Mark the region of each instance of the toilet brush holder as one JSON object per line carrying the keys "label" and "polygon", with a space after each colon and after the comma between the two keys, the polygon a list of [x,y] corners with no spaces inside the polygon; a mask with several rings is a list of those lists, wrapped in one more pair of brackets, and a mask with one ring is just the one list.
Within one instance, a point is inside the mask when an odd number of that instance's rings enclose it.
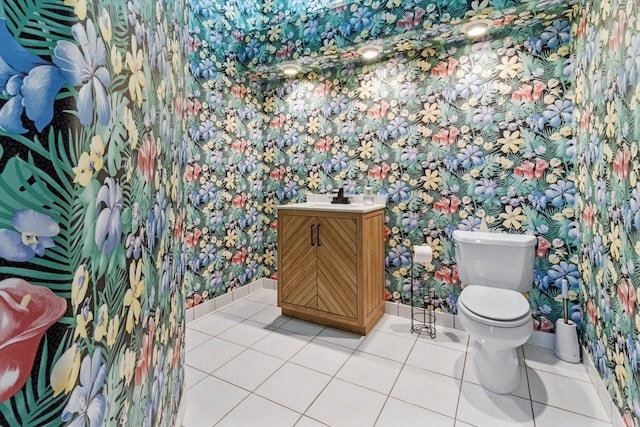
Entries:
{"label": "toilet brush holder", "polygon": [[577,329],[575,322],[568,320],[566,324],[564,319],[561,318],[556,321],[555,328],[555,339],[554,354],[560,359],[567,362],[574,363],[580,362],[580,353],[578,340]]}

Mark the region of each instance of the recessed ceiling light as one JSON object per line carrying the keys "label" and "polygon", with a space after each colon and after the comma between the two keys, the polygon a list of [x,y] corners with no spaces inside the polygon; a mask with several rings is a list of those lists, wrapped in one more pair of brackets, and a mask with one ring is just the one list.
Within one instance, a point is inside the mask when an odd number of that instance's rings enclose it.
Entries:
{"label": "recessed ceiling light", "polygon": [[289,64],[281,64],[279,67],[282,72],[286,75],[289,76],[293,76],[297,74],[301,71],[301,67],[299,65],[291,63],[287,63]]}
{"label": "recessed ceiling light", "polygon": [[475,20],[477,21],[466,22],[460,26],[460,31],[465,34],[469,37],[477,37],[485,34],[488,30],[492,23],[492,21],[485,19]]}
{"label": "recessed ceiling light", "polygon": [[375,44],[366,44],[359,48],[357,51],[363,59],[369,60],[373,59],[379,56],[382,51],[382,46]]}

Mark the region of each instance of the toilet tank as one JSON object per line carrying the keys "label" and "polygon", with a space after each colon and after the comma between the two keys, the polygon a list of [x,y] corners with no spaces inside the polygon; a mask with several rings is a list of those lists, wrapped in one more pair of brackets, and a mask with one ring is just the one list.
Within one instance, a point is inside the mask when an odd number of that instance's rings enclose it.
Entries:
{"label": "toilet tank", "polygon": [[454,230],[453,235],[455,250],[455,257],[460,279],[466,286],[475,285],[487,286],[525,292],[532,289],[533,280],[535,249],[537,240],[535,236],[530,235]]}

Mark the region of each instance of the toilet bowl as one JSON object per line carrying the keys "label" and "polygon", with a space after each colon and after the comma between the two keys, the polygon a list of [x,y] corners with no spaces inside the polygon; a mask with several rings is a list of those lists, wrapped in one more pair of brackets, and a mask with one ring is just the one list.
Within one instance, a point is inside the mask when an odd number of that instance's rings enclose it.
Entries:
{"label": "toilet bowl", "polygon": [[[465,287],[458,300],[458,315],[457,319],[469,334],[474,344],[474,366],[480,383],[487,389],[495,393],[504,394],[509,393],[516,389],[520,382],[520,369],[516,349],[527,341],[533,333],[531,313],[529,304],[522,294],[514,291],[479,286]],[[487,304],[483,299],[492,299],[497,304]],[[498,308],[507,308],[506,312]]]}
{"label": "toilet bowl", "polygon": [[492,392],[503,394],[510,393],[518,387],[520,380],[520,371],[516,349],[527,341],[533,333],[532,317],[529,303],[522,293],[531,290],[533,281],[533,269],[536,238],[530,235],[521,235],[464,231],[456,230],[453,234],[456,261],[460,279],[466,286],[459,296],[457,306],[457,319],[470,336],[474,344],[474,362],[480,384]]}

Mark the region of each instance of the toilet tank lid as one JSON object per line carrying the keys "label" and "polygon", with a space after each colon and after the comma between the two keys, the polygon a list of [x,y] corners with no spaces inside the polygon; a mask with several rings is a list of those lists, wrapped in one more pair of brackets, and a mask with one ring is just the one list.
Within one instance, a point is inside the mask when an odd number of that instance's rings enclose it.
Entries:
{"label": "toilet tank lid", "polygon": [[453,233],[453,240],[460,243],[480,243],[490,245],[494,244],[495,245],[519,247],[526,247],[535,246],[537,239],[534,235],[488,232],[455,230]]}

